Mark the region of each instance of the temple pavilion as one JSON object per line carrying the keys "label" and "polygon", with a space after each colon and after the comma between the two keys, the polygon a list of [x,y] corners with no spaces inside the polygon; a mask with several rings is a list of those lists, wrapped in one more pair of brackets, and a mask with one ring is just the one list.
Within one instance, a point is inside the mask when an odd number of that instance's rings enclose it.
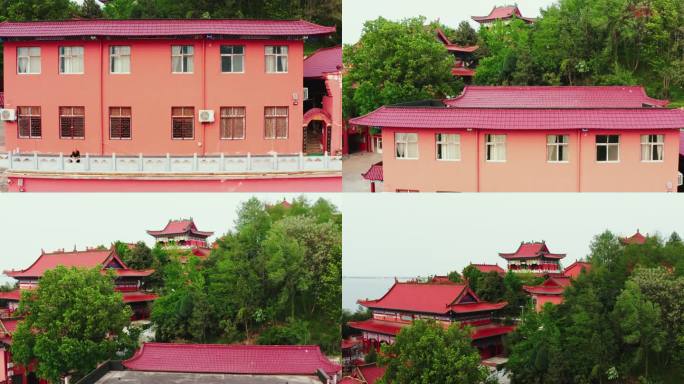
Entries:
{"label": "temple pavilion", "polygon": [[198,230],[192,218],[188,219],[176,220],[170,220],[162,230],[148,230],[147,233],[154,237],[156,242],[164,247],[193,248],[208,248],[207,238],[213,235],[213,232],[203,231]]}
{"label": "temple pavilion", "polygon": [[446,327],[456,322],[473,327],[471,336],[473,344],[479,351],[483,360],[503,353],[502,337],[513,331],[514,327],[499,324],[495,319],[495,315],[506,306],[507,302],[493,303],[482,301],[467,285],[448,282],[431,282],[425,283],[396,281],[386,294],[377,300],[358,300],[359,304],[369,309],[372,313],[372,318],[362,321],[347,323],[350,327],[361,331],[364,353],[373,348],[379,350],[382,343],[392,344],[401,329],[410,325],[414,320],[431,319]]}
{"label": "temple pavilion", "polygon": [[545,242],[541,242],[522,242],[516,251],[512,253],[499,253],[499,256],[507,260],[508,270],[515,272],[532,273],[539,275],[550,274],[562,274],[560,260],[564,258],[567,254],[551,253]]}
{"label": "temple pavilion", "polygon": [[475,45],[463,46],[452,42],[441,29],[437,29],[437,38],[454,57],[454,65],[451,72],[454,76],[462,78],[466,84],[470,84],[476,72],[477,60],[475,53],[478,50],[479,46]]}
{"label": "temple pavilion", "polygon": [[497,21],[501,21],[505,23],[509,22],[515,18],[519,19],[528,24],[534,23],[537,19],[522,16],[522,14],[517,5],[511,6],[495,6],[487,16],[472,16],[471,18],[475,21],[484,26],[490,26]]}

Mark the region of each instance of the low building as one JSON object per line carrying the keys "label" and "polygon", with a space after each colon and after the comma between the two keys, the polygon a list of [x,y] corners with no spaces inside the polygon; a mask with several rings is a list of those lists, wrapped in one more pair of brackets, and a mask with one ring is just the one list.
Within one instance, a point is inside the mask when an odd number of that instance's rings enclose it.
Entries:
{"label": "low building", "polygon": [[631,236],[627,237],[620,237],[619,240],[622,245],[640,245],[645,244],[648,238],[648,236],[643,236],[637,228],[637,232]]}
{"label": "low building", "polygon": [[364,116],[351,119],[352,124],[381,129],[383,146],[382,169],[384,191],[405,192],[655,192],[676,191],[680,180],[678,173],[680,129],[684,128],[684,110],[662,108],[668,101],[649,98],[642,87],[613,86],[601,87],[498,87],[467,86],[459,97],[442,101],[419,102],[382,107]]}
{"label": "low building", "polygon": [[514,19],[519,19],[528,24],[534,23],[537,19],[522,16],[522,14],[517,5],[512,6],[495,6],[487,16],[472,16],[471,18],[483,26],[488,27],[492,26],[495,22],[500,21],[504,23],[508,23]]}
{"label": "low building", "polygon": [[345,376],[340,382],[340,384],[375,384],[378,380],[384,376],[386,369],[385,367],[380,367],[373,363],[371,364],[364,364],[356,366],[350,375]]}
{"label": "low building", "polygon": [[372,319],[348,323],[349,326],[361,332],[365,353],[374,348],[379,351],[381,344],[393,344],[396,336],[405,327],[410,326],[414,320],[430,319],[435,321],[446,328],[456,322],[473,327],[471,337],[475,346],[483,359],[503,353],[503,336],[513,331],[514,327],[500,324],[495,320],[495,315],[506,306],[507,302],[491,303],[480,300],[474,292],[466,285],[441,281],[437,283],[397,282],[378,300],[358,300],[359,304],[369,309],[372,313]]}
{"label": "low building", "polygon": [[500,275],[502,276],[506,274],[506,271],[497,264],[478,264],[472,263],[469,265],[477,269],[481,272],[484,273],[495,272]]}
{"label": "low building", "polygon": [[321,384],[334,384],[339,381],[341,374],[341,367],[322,354],[318,346],[291,346],[196,344],[144,343],[132,358],[118,364],[112,362],[105,364],[81,380],[78,384],[109,384],[125,382],[132,382],[145,384],[160,383],[187,383],[185,382],[252,384]]}
{"label": "low building", "polygon": [[536,311],[540,311],[546,303],[559,304],[563,302],[563,294],[566,288],[571,285],[572,280],[576,279],[580,274],[589,272],[591,268],[591,264],[583,261],[577,261],[564,269],[562,274],[547,275],[545,281],[538,285],[534,286],[524,285],[522,289],[531,296]]}

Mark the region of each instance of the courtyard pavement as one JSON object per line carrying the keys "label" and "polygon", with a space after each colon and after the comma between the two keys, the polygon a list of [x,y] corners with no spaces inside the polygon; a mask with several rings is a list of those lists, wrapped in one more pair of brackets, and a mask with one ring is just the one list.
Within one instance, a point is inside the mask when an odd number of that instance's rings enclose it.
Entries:
{"label": "courtyard pavement", "polygon": [[[370,192],[370,182],[364,179],[361,174],[366,172],[372,165],[382,160],[382,155],[377,153],[361,152],[349,155],[343,159],[343,192]],[[376,183],[376,192],[383,192],[382,183]]]}

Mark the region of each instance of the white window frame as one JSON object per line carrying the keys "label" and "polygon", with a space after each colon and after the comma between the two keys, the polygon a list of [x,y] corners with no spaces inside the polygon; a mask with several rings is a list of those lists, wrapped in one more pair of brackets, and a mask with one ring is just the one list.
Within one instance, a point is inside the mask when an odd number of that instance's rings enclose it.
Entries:
{"label": "white window frame", "polygon": [[[42,68],[42,52],[40,47],[17,47],[17,74],[22,75],[37,75],[41,74]],[[38,54],[38,68],[37,72],[33,72],[34,68],[32,68],[31,63],[31,58],[36,56],[31,54],[31,50],[37,50]],[[27,72],[20,72],[20,67],[19,63],[20,59],[26,59],[27,63]],[[21,54],[22,50],[26,50],[26,54]]]}
{"label": "white window frame", "polygon": [[[289,46],[285,45],[266,45],[265,48],[265,69],[266,73],[271,74],[284,74],[288,73],[289,69]],[[280,71],[278,69],[278,59],[283,57],[285,61],[284,70]],[[273,57],[274,69],[272,72],[269,68],[269,57]],[[280,53],[275,51],[280,50]],[[271,52],[268,51],[271,50]]]}
{"label": "white window frame", "polygon": [[[403,160],[416,160],[420,158],[419,151],[419,139],[417,133],[405,132],[399,133],[395,133],[395,141],[394,154],[396,159]],[[416,157],[408,157],[409,150],[408,149],[409,144],[416,144]],[[400,144],[404,144],[406,147],[404,156],[399,156],[398,152],[398,148]],[[409,140],[409,137],[415,137],[415,141]]]}
{"label": "white window frame", "polygon": [[[503,163],[507,161],[507,134],[485,134],[485,161],[495,163]],[[498,154],[503,153],[503,159],[489,159],[489,147],[498,148],[503,148],[503,151],[497,150],[496,153]]]}
{"label": "white window frame", "polygon": [[[85,53],[85,48],[82,46],[61,46],[58,48],[59,52],[59,73],[63,75],[80,75],[84,74],[85,70],[85,59],[84,61]],[[66,64],[66,60],[77,58],[80,57],[82,70],[81,72],[67,72]],[[83,54],[73,54],[74,48],[80,48]],[[65,63],[63,72],[62,65],[63,61]]]}
{"label": "white window frame", "polygon": [[[595,158],[597,163],[620,163],[620,135],[612,134],[606,134],[604,135],[596,135],[595,138],[596,150],[596,154]],[[598,136],[606,136],[608,142],[608,137],[613,136],[617,136],[619,142],[615,143],[598,143]],[[609,147],[617,147],[617,160],[608,160],[608,151]],[[606,160],[598,160],[598,148],[602,146],[606,147]]]}
{"label": "white window frame", "polygon": [[[122,45],[111,45],[110,48],[110,60],[109,64],[110,74],[131,74],[132,58],[132,52],[130,46]],[[117,59],[121,60],[125,58],[129,59],[128,60],[128,72],[116,72],[113,70],[114,66],[114,61]],[[128,48],[128,54],[123,54],[119,52],[114,52],[120,48]]]}
{"label": "white window frame", "polygon": [[[547,135],[547,154],[546,158],[548,163],[569,163],[569,135],[564,135]],[[553,147],[556,147],[556,159],[554,160],[549,158]],[[561,155],[560,148],[563,147],[564,151],[563,152],[568,160],[560,160],[560,153]],[[558,137],[562,137],[564,141],[560,142],[556,141]],[[554,142],[549,141],[550,137],[554,139]]]}
{"label": "white window frame", "polygon": [[[195,54],[194,45],[189,44],[179,45],[171,45],[171,56],[172,74],[194,74],[194,70],[195,66],[194,60]],[[180,72],[175,71],[174,59],[180,58],[181,66],[182,71]],[[182,59],[189,57],[192,61],[192,71],[188,71],[188,68],[186,68],[185,61]],[[192,53],[184,53],[182,48],[187,48],[191,48]],[[174,48],[178,47],[181,49],[178,54],[174,53]]]}
{"label": "white window frame", "polygon": [[[228,74],[245,74],[245,45],[225,44],[219,47],[220,59],[220,63],[221,73]],[[229,71],[223,71],[223,61],[224,57],[231,57],[231,69],[234,68],[235,57],[239,57],[242,63],[242,71],[236,71],[235,70]],[[227,53],[222,53],[221,51],[223,47],[230,47],[232,52],[236,46],[242,48],[242,53],[233,53],[235,52]]]}
{"label": "white window frame", "polygon": [[[665,135],[661,134],[649,134],[645,135],[641,135],[641,161],[648,163],[659,163],[664,162],[664,152],[665,148],[664,143],[665,139]],[[657,160],[652,159],[655,147],[661,147],[660,154],[661,158]],[[648,147],[649,159],[644,159],[644,147]],[[651,143],[650,138],[655,135],[657,141]]]}
{"label": "white window frame", "polygon": [[[460,134],[446,133],[435,133],[436,151],[436,161],[461,161],[461,145]],[[453,158],[440,158],[440,146],[448,146],[452,145],[456,147],[456,157],[452,159]],[[449,138],[456,139],[450,143]],[[443,156],[445,152],[444,149],[442,152]]]}

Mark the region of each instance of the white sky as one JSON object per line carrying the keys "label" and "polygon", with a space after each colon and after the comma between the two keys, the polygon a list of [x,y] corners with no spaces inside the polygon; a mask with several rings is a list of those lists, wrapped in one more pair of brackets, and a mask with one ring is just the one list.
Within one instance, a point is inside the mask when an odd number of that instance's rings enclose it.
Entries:
{"label": "white sky", "polygon": [[621,235],[631,235],[639,228],[643,234],[659,232],[667,238],[673,230],[684,236],[684,221],[681,214],[684,210],[684,199],[676,194],[632,194],[622,193],[600,194],[563,194],[559,193],[537,194],[486,194],[348,194],[343,197],[346,209],[343,216],[343,276],[373,276],[406,277],[445,274],[453,270],[461,270],[471,262],[505,265],[504,260],[498,257],[498,252],[514,252],[521,241],[545,241],[552,252],[568,253],[562,261],[564,266],[586,256],[593,236],[607,229]]}
{"label": "white sky", "polygon": [[[39,256],[42,248],[47,252],[62,248],[72,251],[75,244],[79,250],[87,246],[108,245],[117,240],[128,242],[144,241],[153,246],[153,238],[145,232],[149,229],[162,229],[169,220],[192,217],[200,230],[216,232],[210,241],[225,233],[233,227],[237,207],[253,195],[263,201],[278,202],[285,198],[289,200],[298,195],[290,194],[152,194],[51,194],[0,194],[0,231],[3,241],[2,252],[0,256],[0,270],[26,268]],[[311,203],[321,197],[327,198],[341,210],[341,194],[305,194]],[[0,274],[0,283],[14,280]]]}
{"label": "white sky", "polygon": [[[463,20],[468,20],[476,30],[479,25],[470,19],[471,16],[483,16],[488,14],[495,5],[499,6],[516,3],[515,1],[501,0],[421,0],[417,1],[401,0],[343,0],[343,44],[355,44],[361,36],[364,22],[376,19],[381,16],[387,19],[396,20],[422,15],[429,20],[434,20],[438,19],[444,24],[454,28]],[[530,17],[536,17],[540,15],[539,8],[545,8],[556,1],[550,0],[516,0],[523,16]]]}

